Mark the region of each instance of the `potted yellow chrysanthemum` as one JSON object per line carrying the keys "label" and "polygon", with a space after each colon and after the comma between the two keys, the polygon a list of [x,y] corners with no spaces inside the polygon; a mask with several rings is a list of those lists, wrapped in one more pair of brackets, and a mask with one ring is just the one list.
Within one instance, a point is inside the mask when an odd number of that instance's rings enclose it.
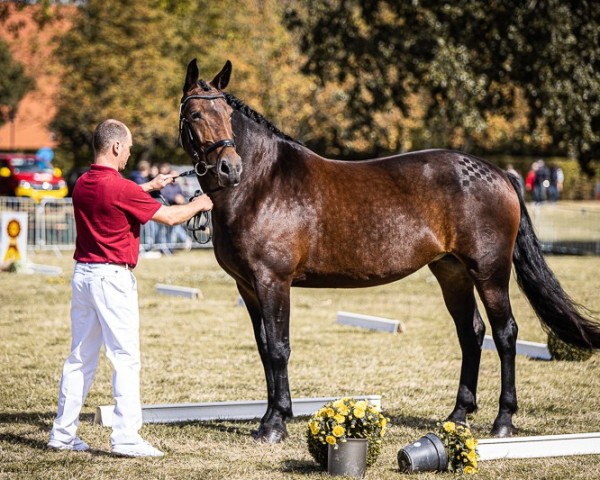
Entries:
{"label": "potted yellow chrysanthemum", "polygon": [[[360,463],[361,457],[364,458],[363,474],[366,467],[373,464],[381,452],[382,441],[389,421],[368,400],[356,400],[352,398],[343,398],[333,402],[329,402],[312,415],[308,423],[307,436],[308,449],[315,460],[325,469],[331,470],[333,461],[343,461],[342,457],[345,450],[351,449],[350,459],[355,463]],[[361,466],[354,465],[354,470],[360,470]],[[353,476],[362,476],[356,472]]]}

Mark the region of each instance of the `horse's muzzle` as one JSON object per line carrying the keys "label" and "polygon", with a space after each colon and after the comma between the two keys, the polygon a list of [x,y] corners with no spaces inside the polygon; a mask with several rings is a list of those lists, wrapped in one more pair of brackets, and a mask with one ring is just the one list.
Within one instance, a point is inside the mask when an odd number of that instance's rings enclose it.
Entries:
{"label": "horse's muzzle", "polygon": [[236,152],[227,152],[220,160],[217,167],[218,168],[217,173],[220,185],[227,187],[232,187],[236,186],[240,183],[242,170],[243,170],[241,157]]}

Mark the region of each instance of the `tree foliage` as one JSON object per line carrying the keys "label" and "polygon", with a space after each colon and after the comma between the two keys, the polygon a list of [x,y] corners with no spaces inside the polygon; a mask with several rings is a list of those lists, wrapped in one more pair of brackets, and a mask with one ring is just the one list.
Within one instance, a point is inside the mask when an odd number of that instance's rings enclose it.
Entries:
{"label": "tree foliage", "polygon": [[284,124],[303,108],[303,79],[297,74],[297,49],[289,48],[290,34],[280,21],[282,8],[277,0],[259,0],[240,4],[234,0],[210,1],[136,0],[126,3],[116,0],[89,0],[80,4],[72,28],[62,39],[58,52],[59,60],[65,68],[58,112],[53,125],[58,133],[62,150],[72,153],[75,164],[88,164],[91,157],[91,135],[96,124],[104,118],[113,117],[121,120],[131,127],[137,152],[135,160],[141,157],[186,162],[183,150],[177,148],[178,107],[187,63],[194,58],[198,58],[202,76],[209,80],[219,71],[228,58],[233,62],[234,72],[231,90],[271,118]]}
{"label": "tree foliage", "polygon": [[80,5],[71,29],[61,40],[57,53],[64,69],[62,87],[58,103],[58,111],[53,124],[63,151],[71,154],[74,165],[88,165],[91,158],[91,139],[95,125],[107,118],[116,118],[126,123],[131,129],[137,151],[149,155],[160,145],[175,144],[177,136],[177,110],[178,90],[173,73],[182,67],[173,57],[171,47],[176,36],[175,28],[157,1],[135,0],[124,2],[117,0],[88,0]]}
{"label": "tree foliage", "polygon": [[[550,137],[551,152],[577,156],[583,169],[589,169],[590,160],[600,158],[600,3],[589,0],[566,2],[559,0],[459,0],[452,2],[417,0],[402,2],[391,0],[306,0],[302,2],[287,2],[286,23],[302,35],[301,48],[307,56],[303,71],[317,76],[322,85],[335,85],[351,120],[346,126],[351,133],[341,140],[350,142],[357,137],[371,137],[372,141],[390,147],[385,138],[386,131],[373,132],[372,126],[382,124],[378,116],[397,110],[406,119],[417,112],[422,115],[423,137],[440,145],[485,148],[494,116],[515,123],[519,114],[525,114],[527,121],[512,139],[518,150],[544,145],[544,137]],[[415,94],[420,98],[415,106]]]}
{"label": "tree foliage", "polygon": [[13,118],[19,103],[25,94],[33,87],[34,83],[32,79],[25,74],[22,64],[14,60],[11,54],[7,43],[0,38],[0,126]]}

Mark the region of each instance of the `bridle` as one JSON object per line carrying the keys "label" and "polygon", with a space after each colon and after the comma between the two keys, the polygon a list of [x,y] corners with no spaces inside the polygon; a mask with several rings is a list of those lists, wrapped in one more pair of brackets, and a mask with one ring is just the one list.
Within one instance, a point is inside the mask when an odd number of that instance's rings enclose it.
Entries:
{"label": "bridle", "polygon": [[[199,177],[206,175],[208,171],[216,167],[218,171],[221,167],[222,158],[225,148],[230,147],[235,148],[235,142],[231,139],[223,139],[215,142],[206,148],[202,148],[199,142],[195,142],[196,138],[188,120],[183,114],[184,109],[187,102],[193,99],[212,100],[221,98],[226,99],[222,93],[211,95],[190,95],[182,100],[179,111],[179,139],[181,142],[184,129],[188,138],[194,159],[194,169],[179,176],[187,175],[195,173]],[[206,212],[201,212],[190,219],[186,223],[186,227],[191,233],[193,238],[200,244],[207,244],[212,238],[212,233],[211,228],[212,224],[211,211]],[[213,164],[209,163],[208,156],[210,153],[217,150],[217,161]],[[201,187],[195,193],[192,198],[204,194]],[[207,193],[211,193],[224,187],[220,186]]]}
{"label": "bridle", "polygon": [[[183,111],[188,101],[194,99],[212,100],[221,98],[226,99],[222,93],[213,95],[190,95],[181,101],[179,112],[179,135],[180,141],[183,134],[184,129],[189,140],[193,156],[195,160],[194,165],[195,173],[199,176],[205,176],[209,170],[217,167],[217,171],[220,169],[223,153],[226,147],[231,147],[235,149],[235,143],[233,139],[223,139],[215,142],[206,148],[203,148],[198,141],[198,149],[196,145],[194,133],[187,118],[183,115]],[[217,161],[213,164],[209,163],[208,159],[208,155],[217,149]]]}

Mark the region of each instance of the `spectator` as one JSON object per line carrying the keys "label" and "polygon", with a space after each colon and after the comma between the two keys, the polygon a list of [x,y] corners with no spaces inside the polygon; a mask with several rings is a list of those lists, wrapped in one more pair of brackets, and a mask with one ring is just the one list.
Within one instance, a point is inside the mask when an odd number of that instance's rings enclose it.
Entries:
{"label": "spectator", "polygon": [[549,200],[553,202],[558,201],[563,189],[564,178],[564,174],[562,169],[555,163],[553,163],[550,168],[550,173]]}
{"label": "spectator", "polygon": [[525,191],[524,179],[523,178],[521,174],[514,168],[512,164],[508,164],[507,167],[506,172],[514,176],[518,179],[520,187],[520,191],[521,195],[524,195]]}
{"label": "spectator", "polygon": [[549,199],[550,179],[550,169],[546,166],[544,161],[540,159],[538,162],[538,167],[535,176],[533,190],[533,195],[535,203],[541,203],[546,201]]}
{"label": "spectator", "polygon": [[[167,205],[183,205],[187,202],[183,194],[183,190],[177,180],[179,173],[175,170],[170,170],[167,174],[174,178],[174,182],[167,185],[160,191]],[[182,224],[171,227],[168,227],[166,233],[169,244],[169,248],[171,251],[176,244],[183,244],[186,251],[190,251],[192,244],[192,239],[188,236],[186,228]],[[166,172],[166,167],[161,171]]]}
{"label": "spectator", "polygon": [[137,184],[143,184],[148,182],[151,180],[150,171],[150,163],[145,160],[140,160],[137,164],[137,169],[132,172],[129,178]]}
{"label": "spectator", "polygon": [[[144,184],[152,180],[150,162],[141,159],[137,164],[137,168],[130,174],[130,179],[139,185]],[[149,221],[142,226],[142,239],[141,243],[146,251],[152,250],[156,241],[158,225],[154,221]],[[156,196],[158,191],[154,191],[149,193],[153,198],[157,198]]]}
{"label": "spectator", "polygon": [[534,161],[536,162],[533,162],[525,180],[525,187],[526,191],[530,193],[533,197],[534,193],[534,187],[536,175],[536,173],[539,167],[539,165],[538,161]]}

